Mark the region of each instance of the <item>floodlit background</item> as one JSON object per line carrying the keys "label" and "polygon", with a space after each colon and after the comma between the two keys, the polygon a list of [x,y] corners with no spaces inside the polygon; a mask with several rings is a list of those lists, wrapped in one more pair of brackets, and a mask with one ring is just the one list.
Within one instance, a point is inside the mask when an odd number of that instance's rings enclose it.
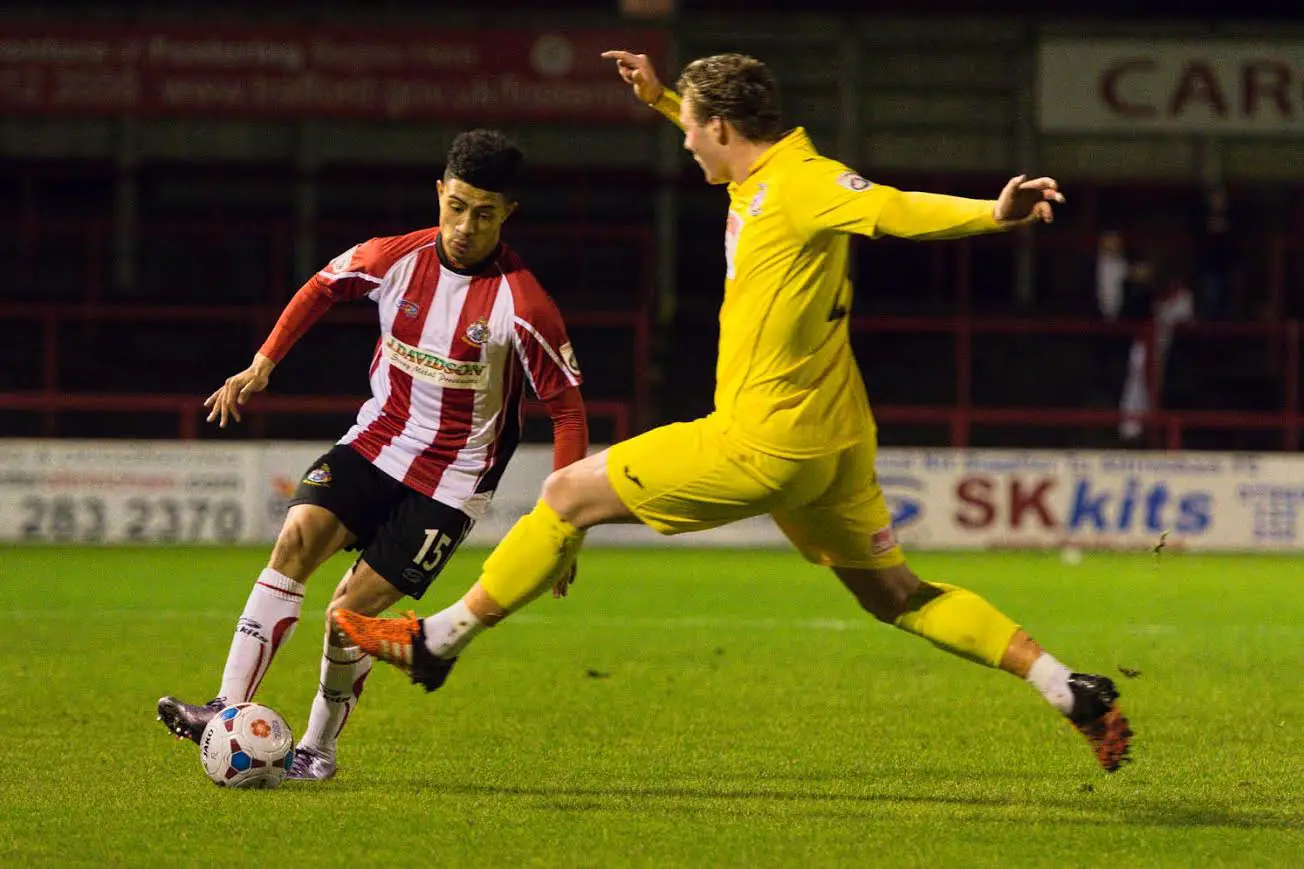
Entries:
{"label": "floodlit background", "polygon": [[[918,865],[1294,865],[1301,846],[1300,549],[1300,325],[1304,304],[1304,32],[1298,13],[1247,0],[1213,20],[1174,3],[746,2],[245,3],[8,6],[0,16],[0,622],[10,643],[0,696],[0,863],[7,865],[210,865],[235,858],[273,865]],[[1138,733],[1135,765],[1107,778],[1079,740],[1022,684],[959,662],[869,620],[826,574],[789,552],[767,519],[669,542],[638,527],[594,532],[571,599],[540,602],[475,647],[440,694],[428,697],[379,667],[344,739],[338,779],[250,796],[212,789],[187,745],[171,745],[152,717],[158,695],[211,696],[235,619],[306,465],[347,428],[365,395],[377,321],[368,301],[332,310],[291,353],[240,424],[222,431],[203,422],[202,399],[247,363],[300,283],[353,243],[434,224],[444,150],[459,130],[498,125],[524,146],[529,170],[506,234],[563,309],[582,370],[594,443],[604,444],[711,408],[726,196],[704,182],[672,126],[637,103],[598,52],[609,47],[649,52],[667,82],[693,57],[738,50],[766,60],[780,78],[788,121],[877,184],[989,198],[1014,174],[1054,175],[1068,198],[1052,227],[956,242],[857,241],[852,338],[881,430],[880,479],[917,572],[981,590],[1072,666],[1115,676]],[[301,729],[316,684],[317,620],[346,558],[309,584],[303,627],[259,694]],[[523,446],[471,544],[489,546],[533,500],[552,462],[547,417],[531,406]],[[443,606],[474,580],[485,549],[464,549],[419,608]]]}

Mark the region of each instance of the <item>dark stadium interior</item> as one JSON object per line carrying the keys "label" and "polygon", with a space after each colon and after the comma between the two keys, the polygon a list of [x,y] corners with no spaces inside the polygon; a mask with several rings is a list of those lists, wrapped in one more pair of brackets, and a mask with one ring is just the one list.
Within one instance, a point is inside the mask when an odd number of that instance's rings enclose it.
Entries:
{"label": "dark stadium interior", "polygon": [[[779,72],[790,122],[806,126],[822,150],[893,186],[990,197],[1017,171],[1055,174],[1070,198],[1053,227],[960,243],[857,242],[853,339],[888,445],[1113,446],[1119,442],[1112,420],[1130,342],[1147,328],[1144,310],[1114,329],[1099,329],[1094,297],[1097,239],[1108,229],[1125,235],[1130,254],[1152,263],[1152,293],[1200,280],[1200,214],[1212,152],[1229,197],[1235,269],[1220,304],[1176,332],[1154,404],[1166,412],[1233,412],[1261,418],[1262,427],[1156,423],[1140,444],[1253,449],[1294,448],[1300,365],[1295,319],[1304,313],[1304,220],[1297,146],[1231,137],[1210,143],[1196,136],[1065,135],[1035,129],[1025,82],[1039,32],[1068,33],[1055,5],[998,4],[947,32],[899,19],[902,4],[868,3],[847,40],[835,4],[809,3],[786,41],[775,40],[786,19],[765,15],[732,32],[729,5],[687,1],[668,21],[617,17],[610,2],[566,2],[576,25],[659,29],[680,58],[734,48],[759,54]],[[0,117],[0,251],[11,275],[0,292],[0,431],[7,435],[114,437],[334,437],[353,414],[346,409],[252,414],[250,424],[219,433],[162,404],[122,411],[109,400],[77,405],[76,395],[201,397],[246,363],[287,299],[312,271],[352,243],[433,223],[443,149],[465,121],[418,119],[95,116],[46,110]],[[586,380],[585,397],[623,409],[631,430],[699,414],[710,408],[716,313],[721,293],[723,192],[706,186],[666,123],[507,119],[498,124],[522,141],[530,163],[520,211],[504,232],[566,312]],[[363,302],[327,316],[278,369],[269,396],[360,396],[375,335]],[[369,9],[377,26],[482,26],[472,12],[451,20],[396,4],[336,4],[331,10],[236,3],[211,18],[229,27],[348,25]],[[92,22],[169,27],[183,17],[174,6],[87,6]],[[0,16],[0,27],[67,26],[69,15],[17,6]],[[1031,422],[980,410],[1100,411],[1100,420]],[[1133,19],[1084,23],[1086,32],[1145,36],[1150,24]],[[599,411],[591,420],[597,442],[622,433],[616,415]],[[943,15],[967,4],[910,3],[914,13]],[[1221,24],[1203,19],[1182,24],[1193,32],[1219,35]],[[529,434],[547,438],[546,419],[531,418]]]}

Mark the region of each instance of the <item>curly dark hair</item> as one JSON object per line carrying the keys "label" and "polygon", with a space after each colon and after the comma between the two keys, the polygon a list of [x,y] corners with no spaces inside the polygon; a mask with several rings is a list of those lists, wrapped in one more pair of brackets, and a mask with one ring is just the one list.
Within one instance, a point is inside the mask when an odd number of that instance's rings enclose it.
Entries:
{"label": "curly dark hair", "polygon": [[446,160],[445,179],[455,178],[480,189],[507,194],[515,188],[518,174],[524,158],[521,149],[501,131],[489,129],[476,129],[459,134],[450,145]]}
{"label": "curly dark hair", "polygon": [[716,116],[731,124],[748,140],[761,143],[771,143],[780,140],[785,132],[777,80],[764,63],[752,57],[735,52],[701,58],[690,63],[682,72],[678,81],[679,91],[691,98],[695,119],[701,124]]}

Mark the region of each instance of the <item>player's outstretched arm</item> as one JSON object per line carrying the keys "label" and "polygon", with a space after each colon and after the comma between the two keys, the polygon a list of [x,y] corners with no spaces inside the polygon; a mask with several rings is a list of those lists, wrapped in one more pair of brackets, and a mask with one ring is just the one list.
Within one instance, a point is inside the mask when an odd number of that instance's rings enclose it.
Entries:
{"label": "player's outstretched arm", "polygon": [[886,235],[915,240],[950,239],[1000,231],[1034,221],[1050,222],[1053,218],[1053,204],[1065,201],[1053,178],[1028,179],[1019,175],[1008,183],[997,200],[982,200],[932,193],[902,191],[885,185],[876,185],[832,160],[810,164],[801,180],[804,195],[790,205],[794,223],[807,231],[840,231],[876,237]]}
{"label": "player's outstretched arm", "polygon": [[610,50],[602,53],[601,57],[616,61],[618,73],[625,82],[631,85],[635,95],[638,99],[658,111],[682,129],[680,118],[681,97],[672,90],[664,86],[657,75],[654,67],[647,55],[621,50]]}
{"label": "player's outstretched arm", "polygon": [[874,226],[873,235],[885,235],[914,240],[933,240],[957,238],[1000,231],[1006,226],[996,218],[996,203],[991,200],[978,200],[941,194],[907,191],[893,191],[884,200]]}
{"label": "player's outstretched arm", "polygon": [[918,240],[949,239],[998,231],[1029,223],[1053,221],[1053,204],[1065,202],[1054,179],[1045,177],[1031,180],[1020,174],[1009,181],[995,202],[919,192],[901,192],[885,201],[878,218],[878,231],[883,234]]}
{"label": "player's outstretched arm", "polygon": [[336,302],[336,294],[327,278],[319,273],[305,283],[286,306],[268,337],[247,368],[231,377],[205,401],[205,407],[211,409],[206,422],[219,420],[219,426],[225,428],[232,417],[236,422],[242,421],[240,409],[252,395],[266,389],[272,371],[293,345]]}

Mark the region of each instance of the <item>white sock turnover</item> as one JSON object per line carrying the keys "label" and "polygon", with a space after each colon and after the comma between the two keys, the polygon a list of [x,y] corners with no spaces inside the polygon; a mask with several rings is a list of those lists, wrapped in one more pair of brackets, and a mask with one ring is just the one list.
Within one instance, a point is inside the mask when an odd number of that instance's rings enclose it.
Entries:
{"label": "white sock turnover", "polygon": [[441,658],[454,658],[486,627],[471,611],[463,601],[460,600],[445,609],[423,620],[425,629],[425,646],[435,656]]}
{"label": "white sock turnover", "polygon": [[1063,714],[1067,715],[1072,711],[1074,697],[1067,683],[1072,672],[1048,653],[1043,653],[1032,665],[1025,680],[1035,687],[1051,704]]}

